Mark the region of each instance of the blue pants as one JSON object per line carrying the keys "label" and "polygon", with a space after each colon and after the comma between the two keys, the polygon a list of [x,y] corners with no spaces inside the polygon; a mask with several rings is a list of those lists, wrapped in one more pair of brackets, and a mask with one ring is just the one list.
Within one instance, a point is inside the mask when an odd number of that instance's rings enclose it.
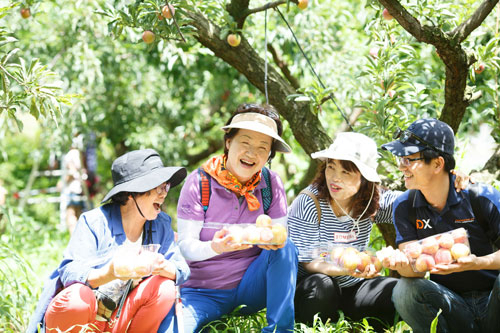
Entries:
{"label": "blue pants", "polygon": [[[438,332],[479,332],[484,333],[500,331],[500,280],[498,276],[491,292],[469,292],[458,294],[435,282],[421,278],[401,278],[393,290],[392,299],[397,310],[405,322],[411,326],[414,333],[429,332],[431,323],[441,308],[442,312],[438,318]],[[469,282],[473,284],[474,280]]]}
{"label": "blue pants", "polygon": [[[237,288],[225,290],[182,288],[181,293],[183,305],[183,313],[185,332],[197,332],[207,323],[233,311],[238,306],[245,305],[239,312],[243,314],[251,314],[267,307],[266,315],[268,324],[262,332],[292,332],[294,327],[294,299],[298,259],[297,249],[291,241],[287,241],[286,245],[281,249],[275,250],[263,250],[247,269]],[[173,307],[160,325],[158,332],[178,332],[174,309]]]}

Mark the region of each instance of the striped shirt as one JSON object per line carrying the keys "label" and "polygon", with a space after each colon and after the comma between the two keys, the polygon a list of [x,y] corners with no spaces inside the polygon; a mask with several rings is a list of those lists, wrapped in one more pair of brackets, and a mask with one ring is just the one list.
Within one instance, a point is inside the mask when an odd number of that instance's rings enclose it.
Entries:
{"label": "striped shirt", "polygon": [[[338,217],[335,215],[328,201],[324,199],[319,199],[321,211],[321,220],[318,224],[318,215],[315,203],[312,198],[304,194],[300,194],[291,205],[288,218],[288,224],[289,234],[291,239],[299,250],[299,262],[309,262],[316,258],[313,254],[312,250],[328,243],[340,244],[348,246],[353,246],[361,250],[365,249],[368,245],[372,228],[372,220],[368,218],[360,220],[357,224],[354,220],[346,216]],[[401,192],[397,191],[380,190],[379,208],[374,219],[373,223],[392,223],[392,204]],[[353,285],[361,279],[350,276],[334,276],[341,287],[347,287]],[[300,278],[310,274],[299,264],[298,278]],[[313,185],[309,185],[307,189],[317,195],[318,191]]]}

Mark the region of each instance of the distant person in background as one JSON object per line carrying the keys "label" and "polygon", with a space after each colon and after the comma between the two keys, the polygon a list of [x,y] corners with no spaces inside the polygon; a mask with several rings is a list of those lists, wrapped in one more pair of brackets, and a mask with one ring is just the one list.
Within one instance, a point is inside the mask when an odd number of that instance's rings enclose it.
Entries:
{"label": "distant person in background", "polygon": [[[92,131],[88,137],[87,142],[85,148],[84,161],[84,165],[87,172],[87,178],[85,183],[88,189],[89,200],[87,201],[91,204],[94,197],[98,192],[99,178],[97,174],[97,168],[98,164],[97,155],[97,151],[96,136]],[[93,208],[92,206],[88,209]]]}
{"label": "distant person in background", "polygon": [[85,206],[85,195],[83,186],[85,186],[83,182],[87,179],[87,173],[83,161],[81,136],[75,136],[70,149],[67,154],[63,157],[62,164],[62,179],[58,185],[61,189],[61,194],[63,202],[63,206],[65,206],[65,220],[69,233],[72,234],[75,228],[77,221]]}

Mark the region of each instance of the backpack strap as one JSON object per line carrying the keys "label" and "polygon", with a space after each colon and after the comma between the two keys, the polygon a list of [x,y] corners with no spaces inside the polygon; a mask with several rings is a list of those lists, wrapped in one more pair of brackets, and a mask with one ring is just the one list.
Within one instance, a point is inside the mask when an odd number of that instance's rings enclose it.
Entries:
{"label": "backpack strap", "polygon": [[473,211],[474,216],[492,243],[496,248],[500,248],[500,237],[497,237],[493,230],[489,227],[488,222],[483,213],[480,204],[479,192],[479,188],[478,184],[471,184],[468,189],[469,198],[470,198],[471,207]]}
{"label": "backpack strap", "polygon": [[211,177],[204,171],[202,167],[198,167],[199,179],[199,183],[200,191],[201,203],[205,212],[207,211],[209,204],[211,192]]}
{"label": "backpack strap", "polygon": [[416,210],[414,206],[414,202],[416,197],[417,191],[418,190],[412,189],[408,191],[410,192],[409,193],[408,198],[410,205],[408,212],[408,216],[411,223],[416,223]]}
{"label": "backpack strap", "polygon": [[312,192],[306,188],[305,188],[298,194],[304,194],[310,197],[313,201],[316,207],[316,209],[318,217],[318,225],[320,224],[321,218],[321,209],[317,196]]}
{"label": "backpack strap", "polygon": [[262,175],[264,179],[267,187],[262,189],[262,196],[264,213],[268,214],[267,213],[271,205],[272,201],[272,188],[271,184],[270,173],[268,168],[264,167],[262,170]]}

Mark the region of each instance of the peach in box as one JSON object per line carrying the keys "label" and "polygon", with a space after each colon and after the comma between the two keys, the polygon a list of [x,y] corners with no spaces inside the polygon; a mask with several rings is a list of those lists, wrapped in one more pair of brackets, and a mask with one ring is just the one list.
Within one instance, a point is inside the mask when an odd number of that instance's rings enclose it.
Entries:
{"label": "peach in box", "polygon": [[454,244],[451,249],[451,255],[452,255],[454,259],[456,259],[467,256],[470,254],[470,250],[468,246],[466,244],[460,243],[456,243],[458,244]]}
{"label": "peach in box", "polygon": [[415,263],[415,267],[418,272],[425,272],[431,269],[435,266],[435,262],[433,257],[430,255],[426,254],[422,254],[422,255],[418,257]]}
{"label": "peach in box", "polygon": [[272,223],[272,219],[267,215],[266,214],[262,214],[258,216],[256,220],[256,226],[261,227],[271,227]]}
{"label": "peach in box", "polygon": [[285,227],[279,224],[276,224],[272,226],[273,238],[273,243],[278,244],[282,244],[286,241],[287,237],[287,232]]}
{"label": "peach in box", "polygon": [[364,272],[365,268],[369,265],[371,264],[371,260],[370,255],[365,252],[360,252],[359,255],[360,262],[357,266],[357,270],[361,272]]}
{"label": "peach in box", "polygon": [[436,265],[437,264],[450,264],[453,260],[451,252],[447,249],[441,248],[436,253],[434,257]]}
{"label": "peach in box", "polygon": [[433,255],[438,251],[439,247],[439,245],[436,239],[437,238],[430,236],[432,237],[430,237],[423,239],[421,244],[422,246],[422,252],[426,254]]}
{"label": "peach in box", "polygon": [[407,244],[405,248],[405,252],[410,258],[415,259],[419,257],[422,253],[422,246],[417,242],[412,242],[414,243]]}
{"label": "peach in box", "polygon": [[451,235],[455,243],[464,243],[466,242],[468,237],[467,234],[466,230],[462,228],[458,228],[460,229],[454,229],[451,233]]}
{"label": "peach in box", "polygon": [[454,242],[453,238],[451,234],[445,233],[446,234],[442,234],[439,238],[439,246],[442,248],[449,249],[453,246]]}
{"label": "peach in box", "polygon": [[361,260],[358,254],[359,253],[356,249],[349,247],[351,248],[346,248],[343,252],[341,259],[342,264],[344,268],[351,271],[356,269],[361,262]]}

